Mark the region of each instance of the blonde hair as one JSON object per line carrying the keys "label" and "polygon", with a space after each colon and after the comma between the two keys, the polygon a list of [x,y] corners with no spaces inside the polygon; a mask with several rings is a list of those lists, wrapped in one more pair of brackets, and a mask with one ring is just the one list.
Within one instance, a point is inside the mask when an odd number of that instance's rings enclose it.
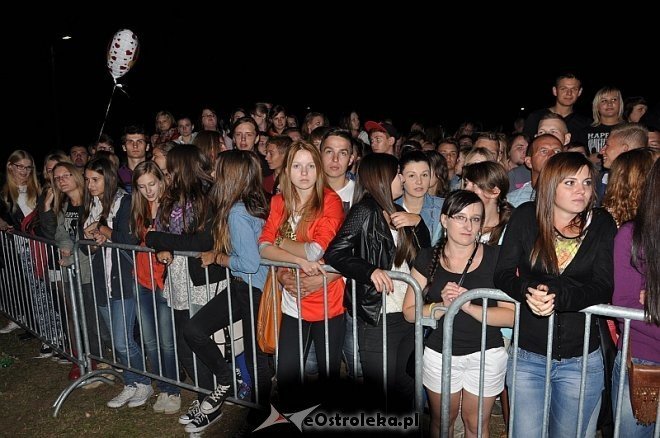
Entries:
{"label": "blonde hair", "polygon": [[17,202],[19,194],[18,184],[16,184],[13,172],[10,166],[15,165],[21,160],[26,159],[30,161],[32,168],[31,172],[27,182],[27,205],[33,209],[36,208],[37,198],[41,190],[36,174],[33,157],[27,152],[23,150],[15,150],[9,157],[6,164],[6,181],[2,191],[2,198],[6,204],[11,204],[11,208],[12,212],[16,211],[19,207]]}
{"label": "blonde hair", "polygon": [[[76,183],[80,196],[80,201],[82,204],[84,197],[85,185],[83,175],[80,169],[75,166],[74,164],[67,160],[68,161],[61,161],[53,167],[53,174],[56,168],[64,167],[72,176],[71,177]],[[53,208],[54,213],[57,215],[63,210],[64,202],[68,196],[60,190],[57,184],[53,184],[54,199]]]}
{"label": "blonde hair", "polygon": [[592,102],[592,108],[593,122],[590,126],[599,126],[601,123],[601,119],[600,114],[598,110],[598,105],[603,95],[610,93],[614,94],[618,97],[619,101],[619,105],[618,118],[622,120],[623,111],[624,107],[622,95],[620,90],[616,88],[612,87],[603,87],[596,93]]}

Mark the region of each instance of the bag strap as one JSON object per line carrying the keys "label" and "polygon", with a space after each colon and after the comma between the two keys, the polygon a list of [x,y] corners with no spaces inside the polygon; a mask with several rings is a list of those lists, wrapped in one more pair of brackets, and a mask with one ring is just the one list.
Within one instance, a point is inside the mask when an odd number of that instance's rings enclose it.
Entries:
{"label": "bag strap", "polygon": [[460,287],[461,287],[464,281],[470,267],[473,262],[475,256],[480,245],[480,242],[476,241],[475,247],[470,257],[467,262],[459,280],[458,285]]}
{"label": "bag strap", "polygon": [[628,370],[632,369],[633,366],[632,359],[631,345],[632,341],[632,330],[629,329],[629,333],[627,351],[627,366]]}

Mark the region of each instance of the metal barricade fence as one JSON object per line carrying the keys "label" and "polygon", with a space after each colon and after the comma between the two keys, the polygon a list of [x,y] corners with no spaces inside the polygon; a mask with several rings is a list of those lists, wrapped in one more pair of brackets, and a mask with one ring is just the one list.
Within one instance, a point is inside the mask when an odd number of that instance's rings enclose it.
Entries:
{"label": "metal barricade fence", "polygon": [[[113,384],[106,375],[119,373],[112,369],[94,369],[96,363],[105,363],[109,366],[208,395],[214,388],[200,386],[200,367],[204,366],[192,353],[192,385],[179,379],[179,353],[176,340],[178,335],[174,307],[169,307],[169,327],[160,325],[155,293],[150,295],[157,359],[147,368],[145,332],[146,323],[141,307],[150,303],[140,299],[140,287],[137,277],[130,272],[122,272],[122,257],[128,257],[130,270],[137,273],[136,254],[155,252],[146,247],[107,243],[95,254],[102,259],[103,284],[110,280],[112,272],[108,273],[109,261],[116,259],[120,306],[113,311],[110,295],[98,290],[92,257],[85,259],[91,274],[87,284],[83,282],[80,249],[96,246],[94,241],[79,241],[73,249],[74,266],[63,268],[58,262],[64,257],[52,241],[18,233],[4,233],[0,234],[2,250],[0,257],[0,311],[81,368],[81,378],[67,387],[54,403],[55,417],[70,393],[78,387],[97,381]],[[623,347],[620,373],[625,377],[630,320],[644,320],[642,311],[605,305],[584,308],[585,322],[582,376],[580,388],[577,431],[581,430],[586,378],[586,360],[592,315],[623,319]],[[443,340],[452,339],[454,318],[462,305],[471,300],[480,298],[484,300],[482,320],[486,322],[489,299],[515,303],[515,318],[511,360],[514,384],[516,377],[520,304],[499,290],[489,289],[475,289],[459,296],[449,308],[435,307],[446,311],[443,327]],[[420,286],[410,275],[399,272],[387,272],[392,279],[406,282],[414,290],[416,319],[414,328],[415,410],[421,414],[423,410],[422,360],[424,326],[436,327],[437,320],[422,317],[423,298]],[[243,353],[252,355],[252,369],[256,403],[236,398],[239,383],[234,372],[232,379],[235,397],[231,401],[257,408],[264,394],[259,394],[255,316],[258,305],[252,295],[253,287],[251,274],[248,278],[250,325],[244,336],[250,336],[250,350]],[[208,268],[203,288],[206,304],[226,289],[228,316],[226,326],[229,332],[232,371],[237,365],[235,319],[233,312],[231,272],[225,268],[226,283],[210,284]],[[139,364],[133,363],[129,354],[123,362],[117,358],[117,343],[127,346],[136,333],[127,331],[113,333],[111,322],[107,339],[103,339],[102,326],[108,321],[113,321],[113,312],[120,312],[124,328],[133,324],[128,317],[133,303],[140,343]],[[449,429],[449,412],[452,342],[444,342],[442,372],[441,436],[446,436]],[[165,375],[161,348],[163,329],[170,329],[174,340],[175,376],[170,378]],[[550,396],[550,371],[553,333],[549,330],[543,417],[543,436],[547,436]],[[479,397],[479,425],[478,436],[482,436],[484,363],[486,324],[482,322]],[[186,317],[190,319],[203,304],[195,303],[199,298],[199,285],[194,294],[190,278],[186,275],[184,287],[187,299]],[[383,362],[383,390],[387,398],[387,303],[383,294],[383,329],[382,340]],[[352,281],[353,371],[357,375],[358,347],[355,282]],[[325,370],[329,373],[328,282],[324,277],[324,328]],[[261,260],[269,269],[284,268],[295,269],[297,303],[301,300],[300,271],[298,265]],[[198,257],[197,252],[173,252],[188,273],[189,257]],[[303,351],[301,311],[298,303],[298,348]],[[620,403],[615,409],[615,436],[618,436],[622,408]],[[510,424],[515,417],[515,384],[510,396],[511,403]],[[304,379],[305,362],[302,354],[298,360],[300,376]],[[624,382],[623,376],[617,389],[618,400],[622,399]],[[155,290],[153,263],[150,259],[151,290]],[[168,274],[166,287],[173,290],[173,276]],[[126,291],[124,278],[130,278],[132,291]],[[106,319],[99,313],[103,307],[107,308]],[[325,271],[337,273],[331,266],[324,266]],[[553,325],[554,314],[548,318],[549,327]],[[276,346],[275,357],[276,368],[279,351]],[[656,427],[654,436],[658,438],[660,428]],[[136,300],[127,307],[132,295]],[[513,436],[514,430],[510,427],[509,436]],[[218,381],[212,376],[213,387]]]}
{"label": "metal barricade fence", "polygon": [[[521,304],[511,298],[500,290],[480,288],[471,290],[457,297],[448,308],[438,306],[433,309],[444,310],[443,332],[441,410],[441,436],[448,437],[450,424],[450,402],[452,343],[447,341],[453,338],[453,320],[463,304],[474,299],[483,299],[482,316],[480,371],[479,380],[478,437],[482,435],[484,370],[486,337],[487,303],[489,299],[515,303],[515,312],[512,343],[510,352],[513,389],[509,387],[510,412],[508,437],[513,437],[514,431],[512,425],[516,414],[515,405],[516,391],[515,384],[517,376],[519,322]],[[587,363],[592,315],[623,319],[623,343],[621,353],[620,379],[617,399],[622,401],[629,338],[630,320],[644,321],[644,311],[608,305],[595,305],[582,310],[585,315],[585,325],[583,337],[583,348],[577,419],[576,436],[580,436],[583,425],[583,416],[585,393],[587,382]],[[543,438],[548,437],[548,431],[550,408],[550,372],[552,361],[553,330],[548,330],[547,343],[543,414],[541,419]],[[622,404],[618,403],[615,409],[615,425],[614,436],[618,437],[621,418]],[[433,318],[423,318],[424,326],[436,327],[437,323]],[[660,429],[657,425],[660,418],[660,405],[659,403],[654,437],[659,438]],[[548,327],[554,327],[554,313],[548,317]],[[417,309],[417,320],[421,319],[421,310]],[[420,376],[418,371],[415,375]]]}
{"label": "metal barricade fence", "polygon": [[78,307],[75,297],[75,290],[72,286],[75,276],[73,269],[60,266],[62,255],[53,241],[15,231],[10,233],[0,231],[0,245],[2,249],[0,259],[0,312],[37,338],[52,351],[85,369],[85,358],[80,335]]}
{"label": "metal barricade fence", "polygon": [[[85,264],[90,273],[89,283],[85,284],[81,275],[75,276],[78,305],[80,309],[80,337],[82,346],[78,351],[84,351],[87,364],[80,379],[68,386],[54,404],[56,416],[69,394],[77,388],[98,381],[113,384],[107,377],[111,374],[122,377],[115,369],[119,369],[200,393],[210,394],[217,384],[216,376],[212,374],[212,387],[204,386],[200,381],[208,372],[205,366],[194,353],[188,372],[192,385],[181,380],[179,370],[183,354],[179,350],[181,336],[175,314],[181,312],[169,306],[169,325],[162,326],[157,310],[156,297],[152,292],[150,296],[156,344],[158,350],[157,359],[147,366],[147,350],[145,340],[145,328],[149,321],[145,321],[143,307],[145,303],[140,297],[140,285],[136,276],[127,271],[126,262],[133,273],[137,272],[137,253],[154,253],[152,249],[139,246],[110,243],[99,246],[94,256],[101,259],[101,272],[91,257],[81,260],[79,249],[92,253],[92,248],[97,246],[95,242],[80,240],[74,249],[75,271],[80,272]],[[165,288],[171,291],[176,287],[184,289],[187,300],[187,319],[192,318],[201,307],[213,299],[215,295],[226,291],[229,339],[232,348],[236,342],[234,308],[232,304],[231,281],[218,285],[209,283],[209,269],[205,269],[206,281],[203,286],[205,298],[203,303],[195,303],[193,297],[199,295],[199,286],[195,291],[190,279],[186,277],[183,285],[174,286],[173,275],[167,275]],[[249,370],[255,392],[255,403],[237,398],[239,383],[234,373],[232,381],[235,397],[229,399],[234,402],[252,407],[264,407],[260,402],[265,395],[259,393],[259,372],[257,368],[256,317],[259,304],[253,300],[252,274],[248,277],[250,324],[242,335],[251,337],[251,349],[243,353],[252,355],[253,368]],[[423,409],[423,397],[421,380],[422,330],[421,321],[415,324],[415,408],[420,414]],[[165,375],[161,347],[163,335],[162,330],[170,331],[174,341],[175,374],[169,377]],[[387,308],[383,294],[383,389],[387,397]],[[323,280],[324,297],[325,371],[329,371],[329,345],[328,324],[327,279]],[[411,285],[416,294],[418,306],[421,310],[421,288],[410,275],[398,272],[389,272],[391,278]],[[261,260],[269,269],[282,268],[294,269],[298,287],[296,292],[298,304],[301,298],[299,266],[291,264]],[[358,359],[357,324],[355,318],[355,287],[353,282],[352,292],[353,298],[353,371],[356,372]],[[106,284],[115,273],[120,280],[115,280],[120,292],[112,298],[99,284]],[[134,334],[139,339],[140,361],[135,364],[128,351]],[[189,257],[197,257],[200,253],[173,251],[174,255],[188,272]],[[303,351],[302,320],[299,306],[298,319],[298,347]],[[300,356],[298,362],[301,378],[304,379],[305,359]],[[155,288],[153,263],[150,259],[151,291]],[[236,359],[235,348],[231,349],[231,368],[236,369]],[[98,363],[105,363],[112,368],[95,369]],[[112,329],[117,322],[124,330],[119,332]],[[226,279],[232,279],[231,272],[225,268]],[[326,271],[337,273],[331,266],[325,266]],[[275,366],[278,366],[278,348],[275,353]],[[118,357],[119,346],[125,359]],[[135,334],[130,328],[135,320]],[[109,268],[114,263],[116,272]],[[130,278],[130,287],[127,283],[125,278]],[[104,340],[104,323],[107,332]],[[117,299],[122,305],[113,304]]]}

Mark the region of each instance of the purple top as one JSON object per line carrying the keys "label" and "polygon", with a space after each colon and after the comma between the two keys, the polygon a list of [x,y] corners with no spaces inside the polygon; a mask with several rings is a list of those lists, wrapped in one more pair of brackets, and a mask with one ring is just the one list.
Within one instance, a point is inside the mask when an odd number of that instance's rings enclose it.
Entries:
{"label": "purple top", "polygon": [[[632,222],[627,222],[619,229],[614,242],[614,285],[613,304],[619,306],[638,309],[643,309],[643,305],[639,302],[641,290],[645,289],[645,276],[636,270],[631,264],[632,235],[634,227]],[[631,321],[631,330],[630,335],[632,356],[641,359],[660,362],[660,327],[640,321]],[[621,348],[622,336],[619,340],[619,348]]]}

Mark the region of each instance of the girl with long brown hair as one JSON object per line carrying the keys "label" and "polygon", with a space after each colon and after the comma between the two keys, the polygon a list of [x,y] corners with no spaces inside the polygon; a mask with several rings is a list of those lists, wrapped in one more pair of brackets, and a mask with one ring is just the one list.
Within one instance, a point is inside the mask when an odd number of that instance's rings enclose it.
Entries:
{"label": "girl with long brown hair", "polygon": [[[521,303],[517,368],[515,382],[510,371],[507,377],[507,387],[515,392],[513,430],[513,436],[540,436],[544,406],[544,389],[548,330],[554,330],[554,341],[551,347],[550,410],[549,436],[572,436],[576,434],[578,403],[581,374],[585,316],[580,310],[592,305],[608,303],[611,298],[613,283],[613,243],[616,227],[613,218],[603,209],[593,208],[595,197],[594,189],[595,173],[590,161],[581,153],[567,152],[550,157],[539,178],[536,201],[519,206],[510,218],[494,277],[496,286]],[[595,318],[593,318],[588,341],[587,374],[588,382],[583,405],[583,429],[577,432],[578,436],[594,436],[604,379],[604,370]],[[548,326],[548,316],[554,313],[554,326]]]}
{"label": "girl with long brown hair", "polygon": [[[639,208],[633,221],[623,224],[616,235],[614,246],[614,292],[612,301],[615,305],[643,310],[647,321],[630,321],[630,348],[629,353],[634,364],[660,366],[660,346],[658,342],[660,334],[660,246],[658,239],[660,228],[660,161],[656,161],[650,172],[645,178],[646,184],[641,196]],[[629,377],[626,373],[624,380],[620,429],[621,436],[650,438],[658,424],[639,425],[634,416],[630,400]],[[615,360],[612,383],[613,408],[616,412],[618,388],[621,377],[621,350]],[[632,152],[627,152],[615,160],[615,164],[624,155]],[[622,348],[621,337],[618,349]]]}
{"label": "girl with long brown hair", "polygon": [[[220,409],[226,399],[232,392],[233,370],[210,336],[219,330],[230,325],[231,321],[242,320],[245,357],[249,372],[254,373],[253,344],[256,351],[256,361],[257,375],[252,375],[252,381],[258,380],[258,404],[268,405],[272,377],[268,364],[268,357],[253,341],[253,322],[256,318],[268,269],[260,264],[258,240],[267,216],[268,208],[262,186],[260,161],[252,151],[231,150],[221,153],[216,164],[216,181],[209,194],[215,211],[213,226],[214,245],[213,250],[202,253],[201,257],[203,266],[216,265],[231,269],[231,309],[226,291],[220,292],[196,313],[184,330],[184,336],[189,346],[217,377],[218,385],[214,391],[201,402],[200,409],[203,414],[212,415]],[[185,431],[194,431],[200,428],[193,425]],[[252,288],[248,287],[251,280]]]}
{"label": "girl with long brown hair", "polygon": [[[147,252],[135,252],[135,274],[138,283],[139,315],[144,345],[152,372],[173,380],[177,379],[173,324],[171,310],[163,293],[165,278],[165,265],[157,261],[155,254]],[[146,234],[153,229],[159,206],[166,187],[165,177],[155,161],[144,161],[136,166],[133,171],[130,228],[135,240],[143,247]],[[159,380],[157,384],[160,393],[152,408],[157,413],[173,414],[180,410],[180,388]]]}
{"label": "girl with long brown hair", "polygon": [[[355,305],[357,315],[351,315],[357,319],[359,354],[365,380],[370,386],[369,391],[381,392],[383,387],[383,350],[384,326],[387,334],[387,383],[390,406],[407,412],[412,407],[413,395],[413,380],[405,371],[408,358],[414,347],[414,327],[403,319],[402,306],[406,290],[405,283],[392,280],[385,271],[393,270],[408,273],[420,247],[430,247],[429,230],[421,219],[415,226],[410,226],[409,215],[402,207],[395,204],[393,200],[403,195],[403,178],[400,172],[398,159],[388,154],[371,154],[364,157],[360,164],[354,194],[354,202],[346,220],[326,253],[326,261],[345,276],[356,280],[356,291],[354,297],[349,287],[346,292],[346,298]],[[385,398],[375,397],[380,406]],[[384,308],[382,293],[386,294]]]}

